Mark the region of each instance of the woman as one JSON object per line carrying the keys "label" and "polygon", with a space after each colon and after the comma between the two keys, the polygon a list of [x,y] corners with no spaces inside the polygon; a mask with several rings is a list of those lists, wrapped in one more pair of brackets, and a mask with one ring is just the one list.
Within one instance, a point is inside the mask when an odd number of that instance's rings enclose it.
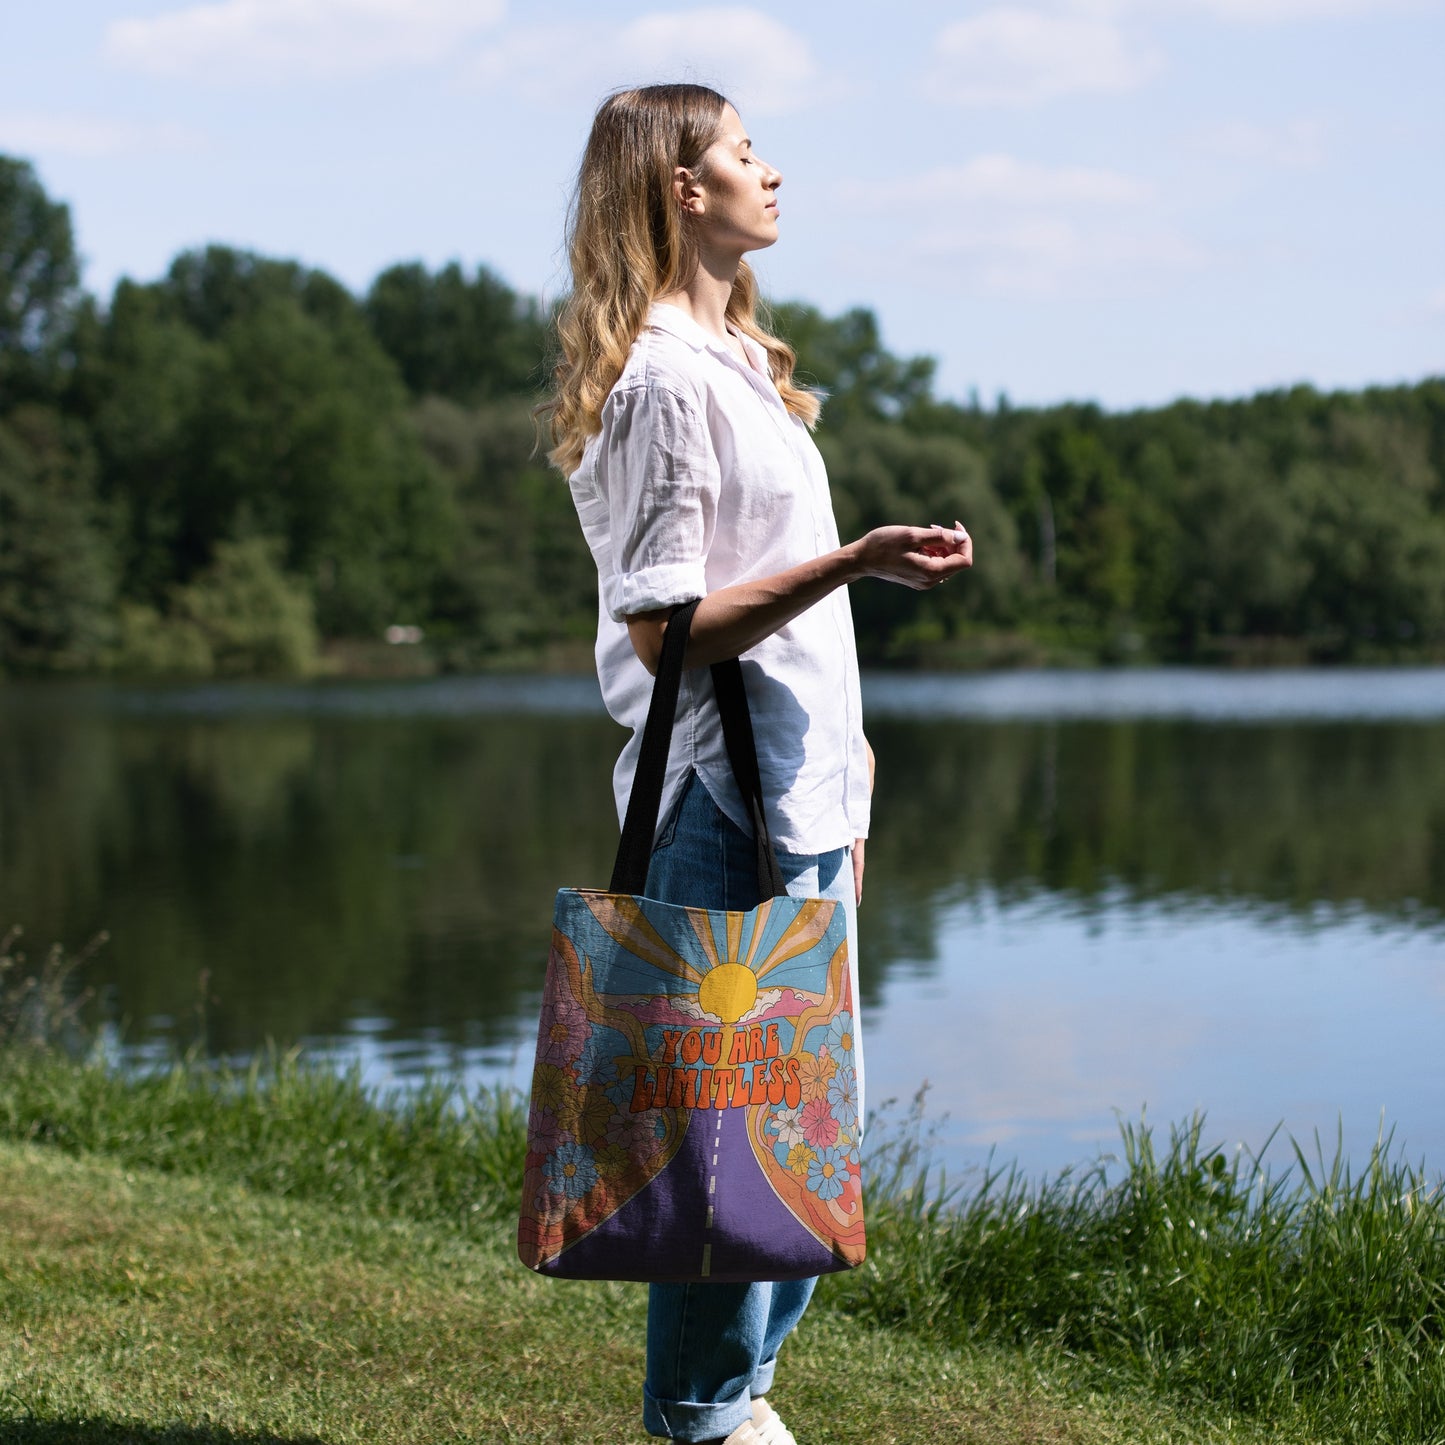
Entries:
{"label": "woman", "polygon": [[[659,831],[647,883],[648,896],[707,908],[751,908],[759,902],[747,813],[731,777],[706,664],[741,655],[772,836],[790,893],[837,898],[851,912],[861,895],[873,759],[862,732],[856,654],[845,586],[870,575],[927,589],[972,564],[972,545],[963,528],[883,527],[840,547],[821,458],[809,435],[820,401],[793,381],[794,353],[755,320],[756,284],[743,256],[777,239],[780,174],[756,155],[738,113],[720,94],[696,85],[666,85],[619,92],[599,107],[580,171],[569,232],[573,289],[558,323],[562,354],[548,406],[553,462],[566,474],[599,575],[598,671],[609,712],[633,732],[614,773],[619,816],[625,809],[667,618],[677,604],[701,597],[691,628]],[[650,1286],[643,1423],[651,1434],[682,1441],[793,1445],[793,1437],[765,1400],[778,1349],[805,1309],[815,1282]]]}

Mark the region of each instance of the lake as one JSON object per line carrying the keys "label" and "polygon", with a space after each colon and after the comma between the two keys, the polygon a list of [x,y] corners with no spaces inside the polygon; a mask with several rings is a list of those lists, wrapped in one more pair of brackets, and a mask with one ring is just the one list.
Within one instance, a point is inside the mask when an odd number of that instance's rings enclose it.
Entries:
{"label": "lake", "polygon": [[[1162,1129],[1202,1108],[1210,1142],[1260,1147],[1275,1127],[1365,1160],[1383,1118],[1408,1156],[1438,1172],[1445,1157],[1445,1075],[1436,1058],[1445,1023],[1445,669],[1249,673],[1155,670],[950,676],[870,674],[864,688],[880,786],[859,935],[870,1104],[909,1100],[926,1081],[939,1158],[957,1178],[990,1157],[1037,1174],[1096,1157],[1142,1109]],[[617,834],[608,778],[621,739],[588,677],[493,678],[402,683],[143,687],[0,684],[0,926],[23,923],[33,955],[56,939],[75,949],[103,928],[111,939],[85,966],[94,1017],[117,1058],[142,1067],[194,1043],[236,1059],[277,1040],[359,1067],[377,1085],[404,1085],[429,1070],[456,1071],[472,1083],[525,1082],[555,888],[605,883]],[[1283,1134],[1270,1157],[1288,1161]]]}

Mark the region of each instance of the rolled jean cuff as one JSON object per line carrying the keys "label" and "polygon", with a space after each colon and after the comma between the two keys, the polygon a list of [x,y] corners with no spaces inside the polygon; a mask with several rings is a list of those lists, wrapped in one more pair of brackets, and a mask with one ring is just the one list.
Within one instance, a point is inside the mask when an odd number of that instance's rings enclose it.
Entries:
{"label": "rolled jean cuff", "polygon": [[645,1430],[651,1435],[683,1441],[702,1441],[725,1437],[751,1418],[751,1398],[747,1390],[728,1402],[712,1403],[681,1401],[662,1401],[653,1396],[644,1383],[643,1421]]}
{"label": "rolled jean cuff", "polygon": [[750,1396],[754,1399],[764,1396],[771,1388],[773,1381],[777,1360],[775,1355],[773,1358],[760,1364],[750,1385]]}

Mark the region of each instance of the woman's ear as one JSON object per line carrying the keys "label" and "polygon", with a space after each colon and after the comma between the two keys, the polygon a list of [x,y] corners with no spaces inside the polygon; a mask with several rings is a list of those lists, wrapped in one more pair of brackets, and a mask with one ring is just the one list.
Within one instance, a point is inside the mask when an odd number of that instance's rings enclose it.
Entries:
{"label": "woman's ear", "polygon": [[674,170],[673,192],[676,200],[684,214],[693,215],[701,215],[704,209],[705,197],[704,189],[694,173],[686,167],[678,166]]}

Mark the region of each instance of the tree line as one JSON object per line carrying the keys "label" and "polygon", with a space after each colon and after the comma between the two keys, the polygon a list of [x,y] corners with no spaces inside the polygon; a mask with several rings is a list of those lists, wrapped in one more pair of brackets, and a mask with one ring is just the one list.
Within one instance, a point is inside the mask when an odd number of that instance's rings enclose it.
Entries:
{"label": "tree line", "polygon": [[[540,458],[531,416],[547,374],[549,315],[485,268],[390,266],[359,297],[321,271],[220,246],[182,253],[157,282],[120,281],[105,304],[82,288],[68,207],[48,197],[30,164],[0,155],[0,673],[111,672],[142,675],[305,674],[342,663],[375,665],[388,627],[421,628],[425,666],[450,669],[580,662],[596,625],[595,576],[563,482]],[[879,584],[852,589],[861,651],[872,664],[958,666],[1047,661],[1394,660],[1445,656],[1445,379],[1331,395],[1302,386],[1236,401],[1193,402],[1111,415],[1087,403],[1037,408],[955,403],[935,396],[933,360],[889,354],[868,309],[827,317],[808,305],[778,305],[772,322],[798,349],[800,374],[827,394],[819,435],[844,536],[890,520],[968,521],[981,559],[967,585],[918,596]]]}

